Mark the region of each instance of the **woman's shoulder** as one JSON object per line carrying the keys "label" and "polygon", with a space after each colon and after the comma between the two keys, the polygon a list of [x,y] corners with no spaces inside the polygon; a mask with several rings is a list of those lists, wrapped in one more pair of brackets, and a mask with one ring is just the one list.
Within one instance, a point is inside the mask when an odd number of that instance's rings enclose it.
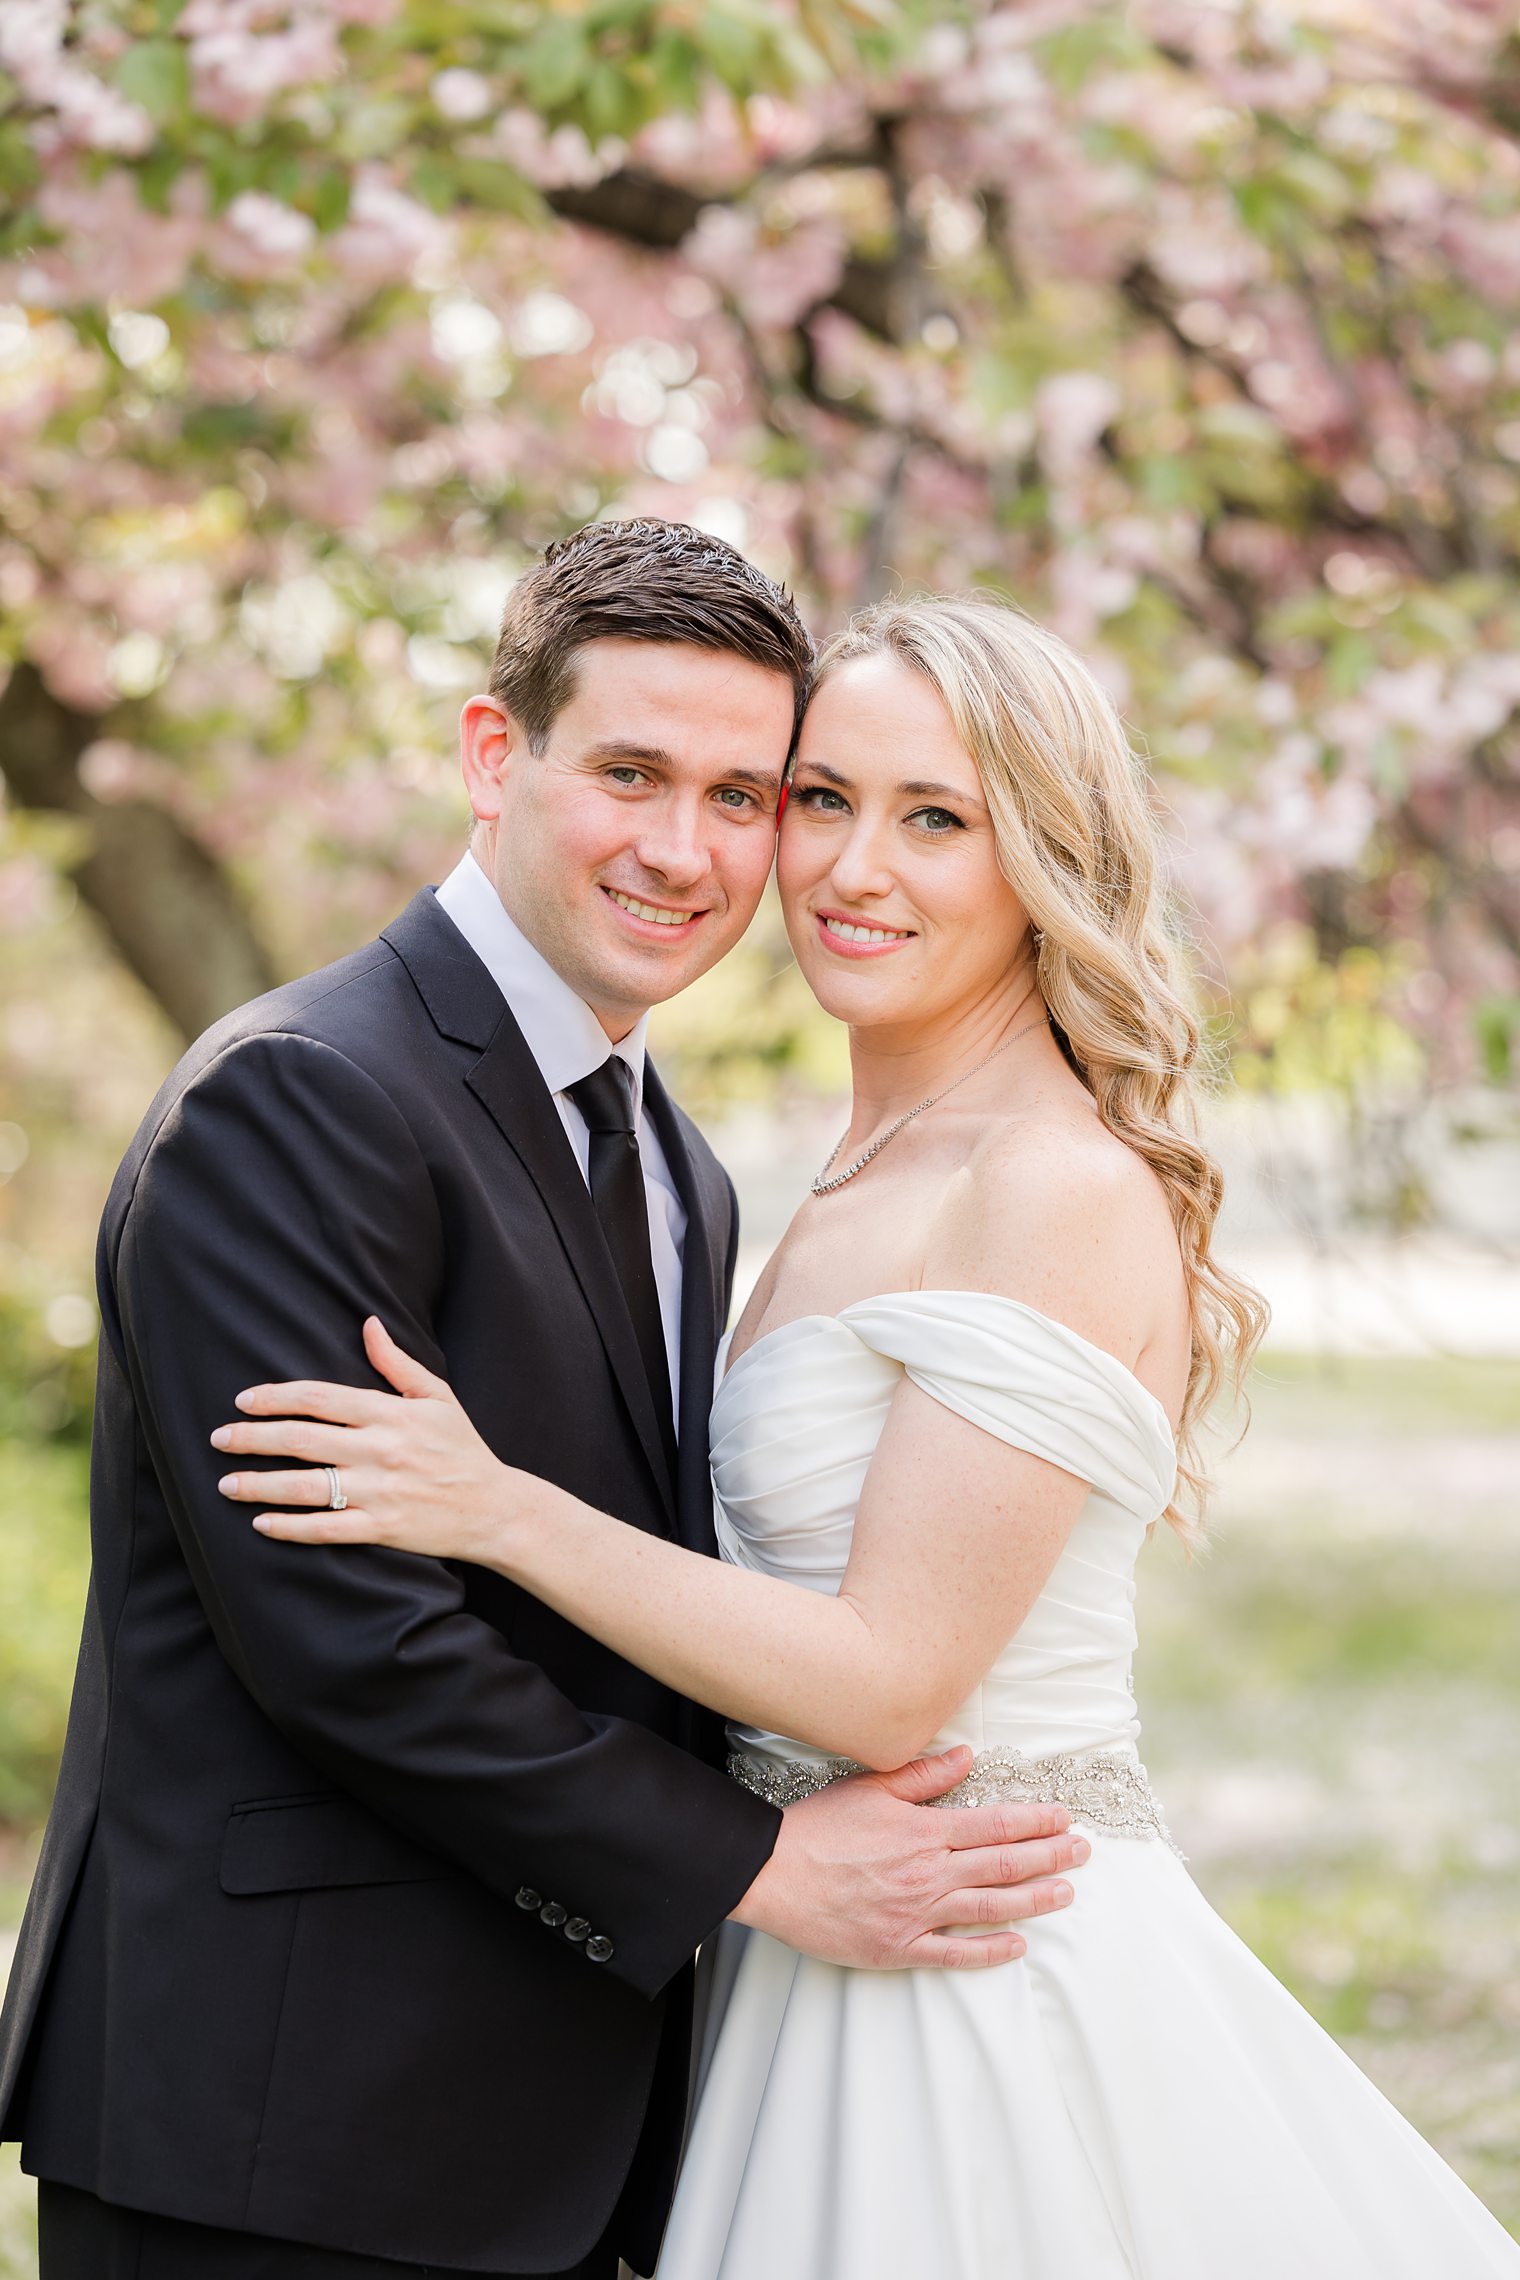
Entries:
{"label": "woman's shoulder", "polygon": [[1165,1192],[1149,1164],[1091,1115],[1061,1107],[1046,1115],[1020,1116],[987,1133],[951,1183],[930,1230],[924,1282],[931,1286],[979,1288],[1023,1300],[1131,1363],[1185,1294],[1179,1248]]}
{"label": "woman's shoulder", "polygon": [[1148,1225],[1170,1233],[1172,1222],[1161,1182],[1143,1157],[1104,1125],[1094,1110],[1063,1103],[989,1126],[964,1166],[964,1197],[981,1215],[1022,1224],[1037,1211],[1042,1222],[1091,1224],[1096,1213],[1108,1224],[1114,1216],[1140,1234]]}

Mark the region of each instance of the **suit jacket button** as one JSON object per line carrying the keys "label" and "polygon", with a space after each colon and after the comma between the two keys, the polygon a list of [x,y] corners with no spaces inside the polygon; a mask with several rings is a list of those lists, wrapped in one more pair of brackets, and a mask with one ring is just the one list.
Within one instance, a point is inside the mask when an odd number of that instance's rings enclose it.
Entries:
{"label": "suit jacket button", "polygon": [[569,1919],[564,1926],[564,1936],[569,1942],[580,1943],[586,1941],[591,1933],[591,1925],[587,1919],[577,1916]]}
{"label": "suit jacket button", "polygon": [[542,1906],[539,1911],[541,1921],[552,1929],[556,1929],[566,1921],[568,1912],[559,1902],[551,1901]]}
{"label": "suit jacket button", "polygon": [[613,1941],[605,1935],[595,1934],[588,1939],[584,1951],[588,1959],[596,1963],[601,1963],[610,1959],[615,1951]]}
{"label": "suit jacket button", "polygon": [[515,1905],[525,1912],[536,1912],[542,1904],[540,1894],[530,1887],[525,1885],[518,1890],[515,1896]]}

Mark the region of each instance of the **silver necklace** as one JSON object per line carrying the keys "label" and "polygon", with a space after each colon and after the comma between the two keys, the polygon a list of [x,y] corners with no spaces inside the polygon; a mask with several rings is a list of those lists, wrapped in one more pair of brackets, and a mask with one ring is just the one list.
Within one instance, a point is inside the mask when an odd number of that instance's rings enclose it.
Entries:
{"label": "silver necklace", "polygon": [[832,1177],[828,1176],[848,1134],[842,1135],[819,1174],[811,1181],[811,1194],[820,1197],[838,1188],[864,1168],[906,1125],[977,1074],[1013,1044],[1039,1027],[1048,1025],[1050,1017],[1045,1014],[1004,1040],[979,1063],[936,1093],[926,1098],[899,1118],[864,1151],[857,1160]]}

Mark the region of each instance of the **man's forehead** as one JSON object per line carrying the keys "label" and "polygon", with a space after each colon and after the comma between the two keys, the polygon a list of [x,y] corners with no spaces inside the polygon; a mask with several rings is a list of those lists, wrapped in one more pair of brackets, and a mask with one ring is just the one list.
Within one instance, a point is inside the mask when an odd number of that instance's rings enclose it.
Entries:
{"label": "man's forehead", "polygon": [[[791,736],[794,699],[789,679],[731,653],[621,642],[589,645],[576,662],[584,666],[555,726],[585,758],[627,758],[668,771],[727,769],[741,763],[762,769],[777,784]],[[654,654],[638,656],[641,645]]]}

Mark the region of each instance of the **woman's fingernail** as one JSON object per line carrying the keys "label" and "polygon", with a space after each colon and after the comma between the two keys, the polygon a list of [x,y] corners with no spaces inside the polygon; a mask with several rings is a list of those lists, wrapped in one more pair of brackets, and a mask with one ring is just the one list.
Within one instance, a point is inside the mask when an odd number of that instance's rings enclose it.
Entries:
{"label": "woman's fingernail", "polygon": [[1074,1841],[1072,1852],[1072,1857],[1075,1864],[1085,1863],[1090,1857],[1091,1853],[1090,1845],[1085,1839],[1079,1838]]}
{"label": "woman's fingernail", "polygon": [[235,1495],[238,1484],[238,1477],[235,1473],[221,1477],[217,1484],[220,1492],[229,1497]]}
{"label": "woman's fingernail", "polygon": [[246,1390],[238,1393],[235,1397],[235,1406],[242,1410],[248,1410],[253,1406],[251,1393]]}
{"label": "woman's fingernail", "polygon": [[228,1447],[230,1442],[230,1427],[220,1427],[213,1431],[210,1437],[211,1445],[219,1449],[224,1449]]}
{"label": "woman's fingernail", "polygon": [[1064,1883],[1058,1883],[1053,1886],[1054,1906],[1064,1906],[1070,1903],[1073,1897],[1072,1888]]}

